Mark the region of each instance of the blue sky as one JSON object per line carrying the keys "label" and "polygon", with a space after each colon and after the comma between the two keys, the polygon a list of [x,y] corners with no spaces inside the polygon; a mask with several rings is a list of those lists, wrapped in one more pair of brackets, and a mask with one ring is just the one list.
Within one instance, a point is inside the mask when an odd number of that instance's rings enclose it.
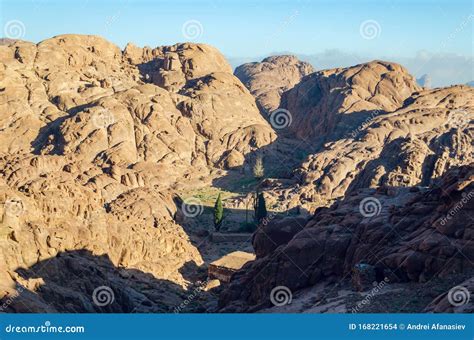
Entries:
{"label": "blue sky", "polygon": [[[473,57],[473,40],[474,10],[471,0],[426,0],[330,1],[298,0],[290,1],[208,0],[204,1],[98,0],[1,0],[0,18],[4,29],[8,22],[17,20],[24,24],[22,39],[37,42],[55,35],[66,33],[94,34],[103,36],[123,48],[129,40],[140,46],[154,46],[167,45],[189,40],[208,43],[217,47],[232,61],[241,58],[259,58],[277,52],[288,52],[300,55],[316,55],[330,51],[340,52],[344,55],[354,55],[362,61],[384,57],[399,60],[416,57],[421,52],[433,55],[449,55],[468,59]],[[197,29],[192,36],[183,34],[183,26],[187,21]],[[468,62],[467,78],[471,77],[473,64]],[[366,36],[361,31],[364,21],[368,26]],[[466,70],[458,70],[460,78]]]}

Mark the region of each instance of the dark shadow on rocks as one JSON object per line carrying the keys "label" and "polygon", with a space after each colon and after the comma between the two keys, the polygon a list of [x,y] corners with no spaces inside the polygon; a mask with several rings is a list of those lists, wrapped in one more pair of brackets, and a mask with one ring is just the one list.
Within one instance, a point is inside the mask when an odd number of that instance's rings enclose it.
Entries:
{"label": "dark shadow on rocks", "polygon": [[[180,197],[175,197],[174,201],[176,205],[176,215],[174,216],[175,222],[179,224],[187,234],[192,245],[197,248],[201,256],[206,263],[210,263],[232,252],[236,251],[255,252],[252,244],[255,237],[255,230],[258,234],[258,229],[271,225],[277,221],[281,221],[280,226],[290,224],[292,225],[290,233],[295,229],[302,228],[309,215],[305,209],[301,208],[293,208],[288,210],[278,211],[269,209],[267,213],[267,217],[258,227],[254,220],[254,207],[249,205],[248,210],[237,208],[224,208],[224,220],[220,230],[216,231],[213,224],[213,212],[214,210],[212,206],[186,205],[185,201]],[[199,267],[194,263],[189,262],[180,269],[181,275],[192,282],[202,278],[203,267]],[[275,240],[270,240],[270,242],[280,242],[280,236],[286,240],[288,236],[285,230],[282,235],[278,235]],[[208,250],[211,248],[219,250],[219,252]],[[214,239],[215,233],[218,233],[218,239]],[[249,229],[249,224],[253,224],[253,228]],[[224,245],[219,248],[218,243]]]}
{"label": "dark shadow on rocks", "polygon": [[[5,312],[32,313],[46,312],[77,313],[166,313],[180,312],[183,308],[182,303],[188,298],[189,292],[173,282],[167,280],[155,278],[152,274],[143,272],[139,270],[115,266],[107,255],[95,255],[88,250],[75,250],[63,252],[52,258],[39,262],[28,268],[19,268],[15,271],[24,279],[28,281],[28,288],[17,285],[17,296],[5,297],[0,303]],[[194,297],[194,303],[197,311],[199,306],[199,301],[205,300],[207,292],[202,291],[199,297]],[[186,311],[193,312],[192,305],[187,304]]]}
{"label": "dark shadow on rocks", "polygon": [[[86,109],[94,106],[95,102],[75,106],[67,111],[68,115],[60,117],[50,122],[45,126],[40,129],[38,135],[31,144],[33,148],[33,154],[40,155],[43,148],[47,145],[51,145],[52,149],[48,151],[48,154],[55,155],[59,155],[63,154],[65,142],[62,136],[59,131],[61,124],[67,119]],[[53,136],[52,140],[50,140],[50,136]]]}
{"label": "dark shadow on rocks", "polygon": [[410,303],[415,303],[416,296],[410,289],[411,285],[429,283],[437,279],[448,284],[453,276],[460,273],[468,275],[472,272],[474,256],[470,236],[474,227],[472,216],[474,209],[474,200],[470,199],[474,188],[472,181],[473,167],[470,165],[452,169],[429,188],[383,186],[376,189],[360,189],[338,200],[331,207],[318,209],[306,225],[294,235],[275,234],[275,239],[281,239],[281,245],[273,245],[263,242],[257,260],[247,264],[243,269],[235,273],[229,285],[220,295],[219,307],[221,312],[249,312],[271,306],[270,295],[275,286],[286,286],[293,294],[323,282],[333,284],[333,290],[337,291],[340,284],[347,284],[355,268],[359,264],[373,265],[375,281],[386,278],[390,285],[398,285],[405,290],[399,306],[392,306],[392,312],[409,311]]}
{"label": "dark shadow on rocks", "polygon": [[53,150],[48,153],[57,155],[62,154],[64,145],[64,141],[59,131],[61,124],[70,116],[64,116],[56,119],[40,129],[38,135],[35,139],[31,144],[33,148],[33,154],[37,155],[41,155],[41,152],[44,146],[48,144],[50,136],[53,136],[54,141],[54,145]]}
{"label": "dark shadow on rocks", "polygon": [[163,70],[164,58],[154,57],[153,59],[147,62],[136,65],[138,69],[141,76],[142,81],[146,83],[152,83],[158,86],[162,83],[162,79],[158,71]]}

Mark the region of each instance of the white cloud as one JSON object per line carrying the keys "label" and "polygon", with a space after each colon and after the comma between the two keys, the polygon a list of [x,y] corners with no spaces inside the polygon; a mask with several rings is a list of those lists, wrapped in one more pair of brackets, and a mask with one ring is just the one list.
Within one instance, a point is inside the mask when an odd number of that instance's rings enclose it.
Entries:
{"label": "white cloud", "polygon": [[[364,56],[335,49],[311,55],[300,55],[296,54],[300,59],[310,63],[318,70],[340,67],[347,67],[377,59],[388,61],[396,62],[406,67],[415,78],[419,78],[427,73],[431,78],[431,83],[433,87],[439,87],[457,84],[464,84],[474,80],[474,57],[447,53],[432,53],[428,51],[418,51],[415,56],[411,57],[375,56]],[[229,58],[229,61],[234,68],[246,62],[261,61],[264,57],[249,57],[245,58]],[[271,55],[286,54],[293,54],[290,52],[278,52]]]}

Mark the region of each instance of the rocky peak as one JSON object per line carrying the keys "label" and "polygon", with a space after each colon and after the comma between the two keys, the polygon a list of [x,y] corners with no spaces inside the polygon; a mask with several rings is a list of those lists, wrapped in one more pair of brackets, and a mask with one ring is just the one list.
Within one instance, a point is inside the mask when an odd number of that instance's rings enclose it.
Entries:
{"label": "rocky peak", "polygon": [[234,73],[244,84],[256,98],[257,102],[262,109],[269,113],[279,107],[281,94],[291,88],[296,84],[305,76],[313,72],[313,67],[308,63],[300,61],[297,57],[289,55],[267,57],[260,62],[248,63],[237,67]]}
{"label": "rocky peak", "polygon": [[134,45],[129,43],[124,50],[124,58],[131,63],[139,68],[146,82],[151,82],[170,91],[177,92],[185,85],[187,81],[205,76],[212,73],[232,73],[232,69],[225,58],[218,50],[211,46],[204,44],[184,43],[152,49],[148,47],[143,48],[139,48]]}
{"label": "rocky peak", "polygon": [[293,124],[288,128],[298,137],[309,141],[335,139],[355,126],[359,125],[373,112],[391,112],[402,106],[407,98],[413,93],[420,90],[413,76],[409,74],[405,68],[395,63],[379,61],[370,62],[346,68],[340,68],[318,71],[305,78],[296,86],[282,95],[282,106],[290,112],[293,118]]}

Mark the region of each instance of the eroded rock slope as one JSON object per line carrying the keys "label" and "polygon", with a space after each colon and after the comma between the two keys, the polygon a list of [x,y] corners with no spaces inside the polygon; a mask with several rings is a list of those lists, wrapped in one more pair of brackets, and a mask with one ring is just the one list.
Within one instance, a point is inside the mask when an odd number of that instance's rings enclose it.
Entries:
{"label": "eroded rock slope", "polygon": [[[288,217],[285,224],[277,220],[271,221],[254,237],[254,246],[259,257],[235,274],[228,289],[221,294],[220,301],[221,312],[254,311],[271,306],[271,292],[275,287],[284,286],[294,293],[302,289],[322,282],[331,283],[330,291],[350,279],[357,265],[373,266],[375,271],[374,280],[396,283],[401,282],[418,282],[425,283],[435,278],[446,278],[454,274],[472,272],[474,256],[474,163],[448,172],[438,183],[429,188],[408,187],[404,188],[382,186],[377,189],[362,189],[337,202],[328,208],[321,208],[305,223]],[[312,301],[316,305],[322,301]]]}
{"label": "eroded rock slope", "polygon": [[[347,68],[319,71],[306,76],[292,88],[282,94],[279,106],[291,113],[292,121],[286,128],[288,134],[307,147],[309,155],[295,171],[292,179],[266,181],[263,185],[268,201],[281,207],[283,211],[296,207],[304,208],[311,213],[305,220],[304,216],[272,219],[256,233],[253,239],[257,260],[249,264],[236,274],[220,300],[221,311],[256,311],[271,306],[270,295],[274,287],[285,286],[294,293],[315,285],[323,284],[335,290],[347,283],[358,264],[373,266],[377,274],[393,283],[408,282],[426,283],[435,278],[443,280],[456,274],[468,275],[472,273],[473,181],[474,92],[467,85],[427,90],[421,89],[403,67],[393,63],[375,61]],[[446,295],[442,295],[426,310],[433,311],[454,311],[446,303]],[[313,301],[315,310],[337,310],[327,307],[318,309],[315,305],[326,305],[323,295]]]}
{"label": "eroded rock slope", "polygon": [[[0,175],[2,298],[14,294],[14,288],[20,285],[31,291],[55,291],[51,287],[19,273],[17,268],[28,268],[38,263],[47,263],[58,254],[67,253],[68,264],[76,259],[78,263],[63,267],[78,275],[103,259],[97,256],[107,255],[104,273],[110,272],[110,286],[121,285],[119,280],[113,281],[113,268],[126,268],[152,274],[155,279],[150,286],[173,283],[172,293],[189,282],[181,270],[187,264],[202,265],[201,256],[177,220],[181,212],[173,188],[179,182],[198,180],[215,169],[242,165],[246,154],[272,142],[276,136],[269,124],[262,118],[250,93],[232,73],[230,66],[217,50],[207,45],[183,44],[152,49],[128,45],[124,51],[106,40],[95,36],[62,35],[35,44],[19,41],[10,42],[0,47]],[[69,307],[59,303],[49,307],[39,294],[27,304],[34,310],[91,311],[91,286],[87,289],[64,291],[72,300]],[[159,303],[159,294],[155,294],[154,300],[141,296],[118,311],[127,311],[139,306],[142,299],[150,311],[165,311]],[[8,308],[25,311],[20,298]],[[84,258],[81,251],[90,251]]]}
{"label": "eroded rock slope", "polygon": [[[306,151],[308,156],[294,172],[294,179],[298,184],[297,188],[293,185],[286,190],[281,184],[269,191],[270,200],[288,201],[286,197],[292,196],[290,207],[301,205],[310,211],[356,189],[368,187],[375,188],[381,185],[402,186],[427,185],[453,167],[469,164],[473,161],[474,107],[474,92],[471,87],[463,85],[422,91],[413,78],[401,65],[387,62],[375,61],[347,68],[319,71],[306,76],[295,86],[282,94],[280,106],[291,114],[291,120],[283,130],[287,138],[289,133]],[[272,83],[271,76],[267,82]]]}
{"label": "eroded rock slope", "polygon": [[[367,262],[395,281],[421,281],[467,269],[472,261],[472,200],[467,201],[454,220],[440,222],[472,189],[474,90],[466,85],[423,91],[401,65],[379,61],[344,68],[314,72],[309,65],[289,56],[273,57],[237,68],[235,75],[224,57],[212,46],[186,43],[154,48],[127,45],[124,50],[97,36],[61,35],[36,44],[20,41],[5,41],[0,46],[0,296],[8,302],[7,311],[53,311],[170,312],[185,299],[191,270],[198,271],[204,260],[182,225],[181,198],[176,195],[180,188],[200,186],[222,176],[216,185],[226,190],[233,178],[242,179],[257,155],[263,158],[268,179],[261,184],[270,208],[285,211],[295,208],[301,215],[286,221],[276,220],[255,234],[254,245],[258,259],[239,272],[221,298],[221,311],[253,311],[268,306],[268,293],[278,283],[297,291],[321,281],[334,282],[346,276],[358,262]],[[103,308],[90,301],[96,287],[111,286],[119,303]],[[265,114],[280,107],[292,118],[275,132]],[[368,218],[359,212],[362,199],[377,197],[379,214]],[[227,206],[241,210],[249,201],[243,194]],[[74,281],[84,275],[93,279]]]}
{"label": "eroded rock slope", "polygon": [[274,56],[266,58],[259,62],[248,63],[237,67],[234,73],[247,87],[255,97],[262,110],[269,113],[279,108],[281,97],[282,94],[300,82],[303,77],[314,72],[313,67],[308,63],[300,61],[294,56],[289,55],[287,56]]}

